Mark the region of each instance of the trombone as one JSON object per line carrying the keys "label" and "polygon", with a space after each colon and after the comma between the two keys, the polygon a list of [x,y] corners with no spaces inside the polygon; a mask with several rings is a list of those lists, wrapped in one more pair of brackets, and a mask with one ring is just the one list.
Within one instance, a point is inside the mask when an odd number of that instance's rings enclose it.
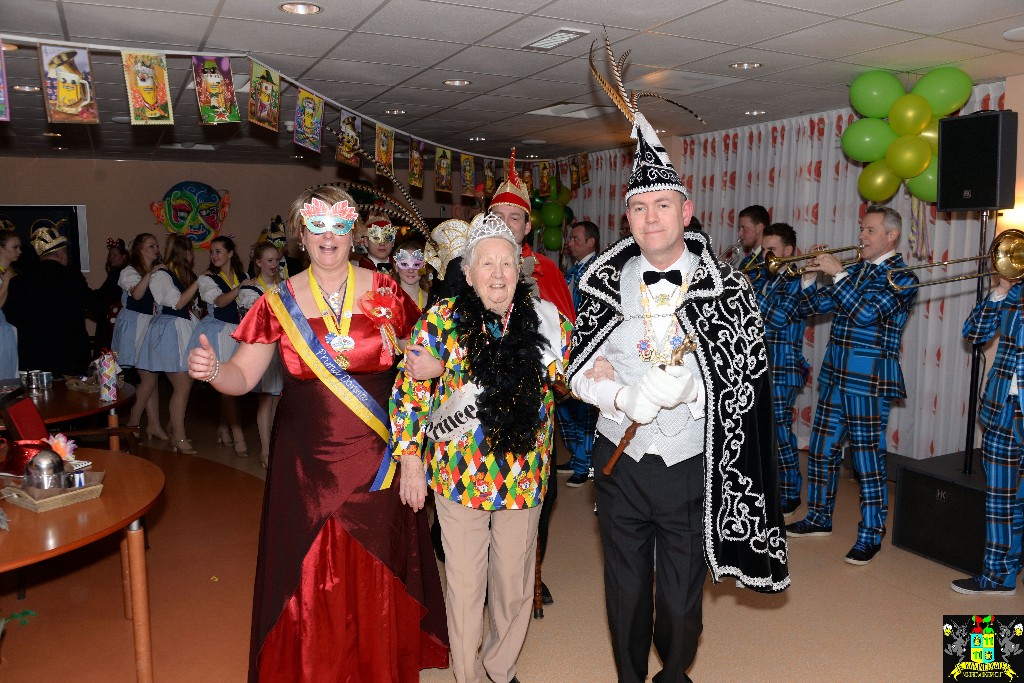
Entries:
{"label": "trombone", "polygon": [[859,262],[861,259],[862,245],[854,245],[818,251],[808,252],[802,255],[787,257],[780,257],[769,253],[765,258],[765,268],[773,275],[781,273],[786,276],[796,277],[803,275],[807,267],[793,268],[792,264],[805,260],[813,259],[822,254],[835,254],[853,250],[857,252],[855,256],[841,261],[844,266]]}
{"label": "trombone", "polygon": [[[890,286],[897,291],[933,285],[960,281],[993,275],[998,275],[1008,280],[1024,279],[1024,231],[1017,229],[1007,229],[994,238],[988,254],[945,261],[893,269],[887,273],[887,279]],[[990,258],[992,270],[980,273],[967,274],[938,280],[905,285],[896,284],[893,277],[900,273],[960,263],[983,261]]]}

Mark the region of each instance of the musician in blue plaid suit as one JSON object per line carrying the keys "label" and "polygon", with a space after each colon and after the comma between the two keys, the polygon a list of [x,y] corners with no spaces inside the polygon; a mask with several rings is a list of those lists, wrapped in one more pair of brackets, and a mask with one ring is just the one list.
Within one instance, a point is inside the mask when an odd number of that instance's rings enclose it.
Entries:
{"label": "musician in blue plaid suit", "polygon": [[[593,480],[592,458],[598,415],[597,408],[575,398],[569,398],[557,405],[556,411],[563,440],[572,454],[569,462],[557,467],[558,472],[572,472],[566,483],[567,487],[579,487]],[[572,228],[568,243],[568,249],[575,263],[566,274],[566,282],[569,288],[575,309],[579,307],[581,295],[578,289],[586,269],[593,261],[599,249],[599,227],[591,221],[578,221]]]}
{"label": "musician in blue plaid suit", "polygon": [[763,232],[769,225],[771,221],[768,210],[760,205],[752,205],[743,209],[738,216],[738,231],[739,243],[742,249],[742,257],[737,256],[738,260],[736,266],[740,271],[763,261],[764,257],[762,246]]}
{"label": "musician in blue plaid suit", "polygon": [[1020,469],[1024,460],[1024,419],[1020,402],[1024,394],[1024,360],[1021,299],[1022,284],[999,277],[989,296],[974,308],[964,324],[962,333],[965,340],[974,345],[985,344],[999,331],[1000,337],[994,363],[988,375],[985,391],[980,406],[979,419],[983,427],[982,450],[986,481],[986,541],[982,575],[952,581],[953,591],[964,594],[1015,595],[1016,578],[1021,569],[1021,533],[1024,526],[1024,505],[1020,493]]}
{"label": "musician in blue plaid suit", "polygon": [[[791,516],[799,506],[802,481],[798,457],[797,439],[793,431],[793,408],[797,394],[807,381],[809,366],[802,353],[803,339],[807,318],[810,311],[801,293],[802,288],[812,286],[812,281],[803,286],[801,279],[782,272],[772,276],[766,268],[761,268],[759,278],[752,283],[766,330],[765,338],[768,348],[772,371],[773,409],[779,454],[780,494],[784,516]],[[794,254],[796,247],[796,234],[791,225],[776,222],[764,229],[761,245],[765,256],[788,257]]]}
{"label": "musician in blue plaid suit", "polygon": [[[887,283],[887,272],[906,265],[894,249],[901,233],[902,219],[899,213],[887,207],[869,206],[860,222],[861,261],[846,268],[835,254],[821,254],[807,264],[808,277],[820,272],[832,278],[832,286],[808,288],[803,295],[812,314],[833,313],[830,337],[819,376],[820,394],[812,430],[808,463],[808,512],[805,519],[786,526],[789,537],[830,535],[844,441],[849,436],[854,450],[854,465],[860,477],[861,518],[856,542],[844,559],[849,563],[861,566],[870,562],[880,549],[887,513],[887,493],[885,466],[885,433],[892,400],[907,397],[899,358],[902,334],[917,293],[915,288],[898,291]],[[895,277],[897,285],[917,284],[917,276],[906,270]]]}

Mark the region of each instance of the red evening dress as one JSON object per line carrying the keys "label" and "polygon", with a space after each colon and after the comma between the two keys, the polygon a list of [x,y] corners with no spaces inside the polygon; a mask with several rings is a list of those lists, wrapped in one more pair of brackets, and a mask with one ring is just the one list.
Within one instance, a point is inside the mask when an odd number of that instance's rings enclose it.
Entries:
{"label": "red evening dress", "polygon": [[[283,395],[274,421],[257,560],[248,681],[310,681],[370,683],[419,681],[419,669],[448,666],[446,620],[439,576],[423,511],[416,513],[399,501],[397,476],[389,490],[369,491],[386,446],[377,434],[345,406],[299,357],[265,297],[256,303],[233,334],[237,340],[252,343],[277,343],[285,370]],[[390,354],[382,351],[381,334],[365,315],[354,314],[349,333],[356,341],[348,371],[386,410],[394,376]],[[373,286],[395,290],[400,306],[394,328],[399,339],[407,336],[418,315],[417,308],[392,279],[375,273]],[[327,332],[323,319],[308,319],[322,343]]]}

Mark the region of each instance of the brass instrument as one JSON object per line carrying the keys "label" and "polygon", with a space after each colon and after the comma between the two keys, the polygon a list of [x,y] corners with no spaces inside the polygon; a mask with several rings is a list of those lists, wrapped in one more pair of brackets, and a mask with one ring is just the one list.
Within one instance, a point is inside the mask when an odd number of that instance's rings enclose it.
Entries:
{"label": "brass instrument", "polygon": [[725,248],[719,255],[718,259],[735,267],[738,266],[742,259],[742,241],[738,238],[734,243]]}
{"label": "brass instrument", "polygon": [[781,272],[786,276],[794,277],[803,275],[806,270],[806,266],[801,268],[793,268],[792,264],[800,261],[812,259],[822,254],[834,254],[846,251],[856,250],[857,256],[840,261],[844,266],[859,262],[861,258],[862,244],[848,246],[818,251],[808,252],[802,255],[797,255],[789,257],[781,257],[769,253],[765,258],[765,268],[773,275]]}
{"label": "brass instrument", "polygon": [[756,261],[739,270],[739,272],[747,276],[752,283],[757,281],[762,275],[763,271],[762,267],[764,264]]}
{"label": "brass instrument", "polygon": [[[960,281],[993,275],[997,275],[1008,280],[1024,279],[1024,231],[1017,229],[1007,229],[994,238],[988,254],[945,261],[893,269],[887,273],[887,279],[891,287],[897,291],[933,285]],[[959,263],[975,262],[990,258],[992,265],[992,270],[981,273],[974,273],[938,280],[907,285],[899,285],[894,280],[895,274]]]}

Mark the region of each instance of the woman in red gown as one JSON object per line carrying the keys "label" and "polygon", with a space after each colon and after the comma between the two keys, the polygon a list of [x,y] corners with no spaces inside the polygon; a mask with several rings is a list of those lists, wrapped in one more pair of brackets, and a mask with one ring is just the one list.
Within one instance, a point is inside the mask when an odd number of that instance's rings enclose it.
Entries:
{"label": "woman in red gown", "polygon": [[400,504],[397,486],[378,491],[370,490],[383,456],[390,424],[385,409],[394,378],[395,339],[406,338],[419,313],[413,301],[388,277],[350,265],[348,260],[355,203],[339,188],[325,186],[305,191],[293,204],[289,221],[310,257],[311,266],[260,297],[233,335],[242,343],[231,360],[220,364],[206,340],[189,357],[189,371],[195,379],[208,381],[219,391],[237,396],[256,386],[278,347],[285,368],[282,398],[274,421],[257,565],[249,669],[249,681],[321,681],[363,683],[418,681],[421,668],[447,667],[448,649],[443,597],[424,516]]}

